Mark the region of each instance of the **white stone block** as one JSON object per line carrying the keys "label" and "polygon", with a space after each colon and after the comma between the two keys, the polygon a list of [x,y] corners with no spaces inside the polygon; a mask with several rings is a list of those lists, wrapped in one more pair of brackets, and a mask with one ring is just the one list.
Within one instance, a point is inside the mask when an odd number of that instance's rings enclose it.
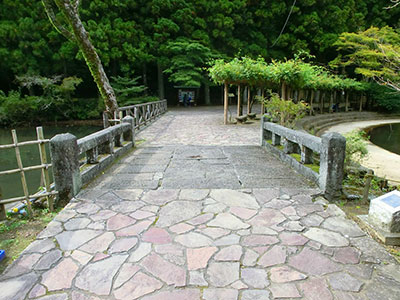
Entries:
{"label": "white stone block", "polygon": [[382,230],[387,232],[394,233],[400,233],[400,192],[396,190],[396,191],[391,192],[374,199],[371,201],[370,206],[368,218],[370,223]]}

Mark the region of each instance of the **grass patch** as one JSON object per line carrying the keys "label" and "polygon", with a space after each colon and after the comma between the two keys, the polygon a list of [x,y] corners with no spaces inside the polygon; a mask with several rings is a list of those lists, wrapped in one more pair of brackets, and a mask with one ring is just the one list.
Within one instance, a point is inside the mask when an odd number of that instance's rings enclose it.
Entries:
{"label": "grass patch", "polygon": [[0,274],[5,270],[7,266],[13,262],[29,244],[35,240],[37,235],[41,232],[54,217],[58,212],[50,213],[45,208],[40,210],[35,210],[35,215],[34,219],[29,219],[20,215],[8,217],[7,220],[0,223],[0,249],[5,250],[6,256],[0,263]]}
{"label": "grass patch", "polygon": [[[313,164],[305,164],[303,165],[309,168],[314,171],[314,172],[319,173],[320,167],[319,165]],[[297,153],[290,153],[292,154],[288,154],[292,157],[296,159],[296,161],[301,162],[301,155]]]}

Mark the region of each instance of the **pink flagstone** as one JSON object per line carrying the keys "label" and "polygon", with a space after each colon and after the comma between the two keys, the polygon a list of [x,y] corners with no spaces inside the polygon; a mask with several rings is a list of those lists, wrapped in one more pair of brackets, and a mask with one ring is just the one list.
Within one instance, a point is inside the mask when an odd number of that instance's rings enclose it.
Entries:
{"label": "pink flagstone", "polygon": [[308,239],[300,234],[296,233],[290,233],[284,232],[280,234],[279,237],[281,240],[283,245],[296,246],[301,246],[305,245],[308,241]]}
{"label": "pink flagstone", "polygon": [[130,217],[135,218],[133,219],[141,220],[149,217],[154,216],[154,213],[146,211],[141,210],[137,210],[139,211],[136,211],[131,214],[130,213]]}
{"label": "pink flagstone", "polygon": [[338,248],[335,252],[333,259],[338,262],[345,264],[358,264],[360,260],[360,254],[356,249],[349,247],[345,247],[347,248]]}
{"label": "pink flagstone", "polygon": [[252,217],[257,213],[257,210],[254,210],[241,207],[231,207],[230,209],[230,213],[231,213],[242,219],[246,220],[251,218]]}
{"label": "pink flagstone", "polygon": [[302,282],[299,284],[299,288],[302,292],[305,297],[310,300],[332,300],[333,298],[332,294],[331,293],[328,288],[327,284],[323,278],[310,278],[309,280]]}
{"label": "pink flagstone", "polygon": [[105,232],[105,233],[87,243],[80,247],[80,251],[81,250],[88,253],[92,253],[102,252],[106,250],[111,243],[115,240],[115,235],[111,232]]}
{"label": "pink flagstone", "polygon": [[162,287],[162,283],[158,280],[143,273],[139,272],[133,277],[114,292],[115,298],[121,300],[130,300],[137,299],[142,296],[146,295],[155,291]]}
{"label": "pink flagstone", "polygon": [[194,226],[187,224],[183,223],[179,223],[179,224],[174,225],[170,227],[170,230],[175,233],[179,234],[187,232],[193,229],[194,227]]}
{"label": "pink flagstone", "polygon": [[206,267],[208,262],[211,257],[218,249],[215,247],[202,247],[204,248],[191,249],[187,249],[187,257],[188,269],[191,270],[195,270],[199,269],[204,268]]}
{"label": "pink flagstone", "polygon": [[146,300],[196,300],[200,299],[200,290],[198,289],[183,289],[185,290],[180,290],[166,291],[159,293],[156,295],[147,296],[141,299]]}
{"label": "pink flagstone", "polygon": [[300,253],[294,256],[290,257],[289,261],[289,265],[303,272],[307,273],[311,275],[323,275],[334,272],[340,271],[341,269],[338,264],[336,264],[326,257],[319,253],[308,248],[304,248]]}
{"label": "pink flagstone", "polygon": [[283,264],[286,260],[287,255],[285,247],[279,245],[275,245],[277,246],[274,246],[268,251],[259,259],[258,264],[264,267],[267,267],[279,264]]}
{"label": "pink flagstone", "polygon": [[243,250],[241,246],[239,245],[233,245],[222,249],[215,255],[214,260],[219,261],[239,261],[243,253]]}
{"label": "pink flagstone", "polygon": [[279,242],[278,238],[274,236],[260,235],[252,235],[244,237],[243,241],[243,245],[248,246],[262,246],[275,244]]}
{"label": "pink flagstone", "polygon": [[53,291],[67,289],[71,287],[72,281],[76,275],[79,267],[71,258],[66,258],[53,268],[42,275],[42,284],[47,287],[48,291]]}
{"label": "pink flagstone", "polygon": [[274,298],[280,298],[278,299],[285,298],[301,298],[301,296],[299,292],[294,284],[285,284],[275,285],[277,284],[270,286],[270,291],[271,291]]}
{"label": "pink flagstone", "polygon": [[271,277],[270,275],[270,277],[273,282],[279,283],[283,283],[295,281],[302,280],[307,278],[307,276],[297,271],[286,266],[282,266],[284,267],[275,267],[270,270]]}
{"label": "pink flagstone", "polygon": [[156,244],[167,244],[171,242],[171,238],[167,231],[161,228],[157,228],[153,227],[155,228],[151,228],[143,234],[142,239],[142,241],[149,242]]}
{"label": "pink flagstone", "polygon": [[173,264],[165,260],[156,254],[151,254],[143,259],[141,265],[149,272],[155,276],[159,278],[168,284],[168,285],[183,286],[186,284],[186,273],[184,269]]}
{"label": "pink flagstone", "polygon": [[127,238],[123,238],[115,241],[111,246],[109,250],[109,253],[113,253],[124,252],[128,251],[134,247],[137,244],[138,240],[136,237],[129,237]]}
{"label": "pink flagstone", "polygon": [[134,224],[136,221],[132,218],[128,216],[122,214],[118,214],[108,219],[107,224],[107,230],[114,231],[121,229]]}
{"label": "pink flagstone", "polygon": [[152,223],[153,222],[149,221],[145,220],[147,221],[142,221],[138,223],[120,230],[116,232],[116,235],[119,236],[133,236],[138,235],[147,229]]}

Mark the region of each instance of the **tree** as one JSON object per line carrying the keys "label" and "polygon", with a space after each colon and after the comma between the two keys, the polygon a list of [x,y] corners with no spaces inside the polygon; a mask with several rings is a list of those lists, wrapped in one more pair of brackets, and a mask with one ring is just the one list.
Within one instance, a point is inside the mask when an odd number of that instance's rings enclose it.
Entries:
{"label": "tree", "polygon": [[[112,115],[118,107],[116,97],[113,89],[104,70],[103,66],[99,57],[80,18],[79,13],[80,0],[41,0],[44,6],[47,14],[51,22],[56,29],[69,40],[75,42],[78,46],[82,53],[101,95],[105,103],[107,112]],[[57,7],[62,15],[65,26],[55,13],[53,7]]]}
{"label": "tree", "polygon": [[332,64],[338,66],[355,66],[355,73],[374,80],[379,84],[389,87],[400,92],[400,36],[399,32],[387,26],[380,29],[375,27],[372,27],[365,31],[354,33],[344,33],[340,35],[339,39],[335,44],[338,50],[344,54],[339,55]]}
{"label": "tree", "polygon": [[391,4],[387,7],[387,9],[391,9],[399,5],[400,5],[400,0],[390,0]]}

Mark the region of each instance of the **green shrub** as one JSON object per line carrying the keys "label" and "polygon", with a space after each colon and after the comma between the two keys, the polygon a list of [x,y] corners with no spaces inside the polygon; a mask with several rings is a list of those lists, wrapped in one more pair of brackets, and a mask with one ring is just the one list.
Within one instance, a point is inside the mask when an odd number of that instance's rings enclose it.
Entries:
{"label": "green shrub", "polygon": [[308,108],[307,104],[301,101],[295,104],[292,100],[284,100],[280,98],[278,94],[272,94],[270,98],[266,98],[258,97],[258,100],[263,103],[268,113],[273,119],[277,119],[280,125],[292,128],[296,121],[304,117]]}
{"label": "green shrub", "polygon": [[361,162],[368,154],[367,144],[366,143],[365,138],[365,133],[360,131],[353,131],[345,135],[346,140],[345,165],[348,166],[352,164],[357,164]]}

